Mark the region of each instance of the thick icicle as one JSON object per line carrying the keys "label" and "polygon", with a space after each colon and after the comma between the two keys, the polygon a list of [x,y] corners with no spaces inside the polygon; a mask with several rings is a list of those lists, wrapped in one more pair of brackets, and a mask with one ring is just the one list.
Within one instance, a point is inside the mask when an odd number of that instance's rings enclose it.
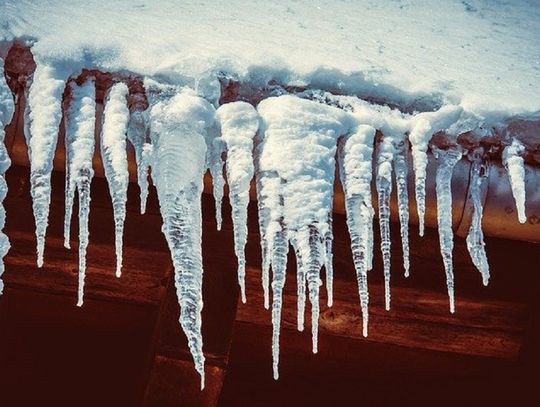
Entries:
{"label": "thick icicle", "polygon": [[123,233],[126,211],[127,191],[129,180],[126,145],[126,136],[129,117],[129,111],[127,104],[128,87],[123,83],[116,83],[109,90],[104,107],[101,140],[101,154],[112,201],[115,227],[116,271],[116,276],[120,278],[122,266]]}
{"label": "thick icicle", "polygon": [[400,230],[402,246],[404,274],[408,278],[410,265],[409,258],[409,231],[408,227],[409,219],[409,206],[408,183],[408,148],[409,144],[407,140],[403,139],[395,144],[396,152],[394,159],[394,169],[396,182],[397,194],[398,211],[400,223]]}
{"label": "thick icicle", "polygon": [[245,246],[247,242],[247,209],[249,202],[250,183],[254,175],[253,152],[253,139],[259,127],[259,121],[257,112],[251,105],[245,102],[236,102],[223,105],[216,111],[221,127],[221,137],[225,143],[227,150],[226,167],[227,179],[229,187],[229,197],[232,208],[232,217],[234,229],[235,251],[238,262],[238,279],[241,290],[242,302],[246,303],[245,284]]}
{"label": "thick icicle", "polygon": [[65,86],[67,74],[45,64],[38,63],[34,73],[32,83],[29,89],[27,109],[25,116],[25,134],[28,146],[28,151],[31,170],[30,184],[36,228],[35,232],[37,241],[37,266],[42,268],[44,255],[45,239],[48,222],[51,188],[51,174],[53,166],[53,160],[58,138],[59,127],[62,116],[62,96]]}
{"label": "thick icicle", "polygon": [[140,191],[140,213],[144,214],[146,210],[146,205],[148,194],[148,174],[150,154],[147,151],[149,146],[148,139],[149,124],[148,121],[148,112],[140,110],[133,110],[130,115],[127,131],[127,138],[133,146],[135,153],[135,157],[137,168],[137,178]]}
{"label": "thick icicle", "polygon": [[504,165],[508,174],[512,191],[516,205],[519,223],[525,223],[527,219],[525,208],[526,197],[525,186],[525,174],[524,161],[521,155],[525,149],[522,143],[515,139],[513,139],[511,144],[504,148],[502,156]]}
{"label": "thick icicle", "polygon": [[317,341],[319,306],[320,269],[327,260],[325,253],[329,243],[330,216],[335,166],[336,139],[348,132],[352,119],[348,114],[338,109],[292,96],[291,95],[267,98],[259,104],[258,110],[262,120],[262,129],[257,148],[257,179],[262,236],[269,240],[263,248],[264,259],[271,258],[273,300],[272,309],[273,331],[273,355],[274,377],[278,377],[279,349],[279,335],[283,287],[285,279],[286,254],[290,240],[301,259],[301,267],[305,272],[312,310],[312,331],[313,351],[317,352]]}
{"label": "thick icicle", "polygon": [[483,210],[481,198],[481,187],[483,179],[487,179],[488,175],[489,167],[483,163],[482,158],[483,148],[482,151],[473,152],[471,162],[469,193],[473,204],[472,221],[466,240],[468,249],[473,263],[480,272],[483,280],[483,284],[487,286],[489,281],[490,275],[489,266],[485,246],[484,238],[482,230],[482,214]]}
{"label": "thick icicle", "polygon": [[371,200],[372,161],[375,130],[372,126],[360,125],[351,134],[342,138],[339,143],[338,150],[338,156],[341,182],[344,190],[348,229],[351,240],[351,249],[357,278],[363,322],[363,335],[367,337],[369,316],[368,311],[369,298],[367,274],[369,267],[369,251],[373,249],[372,245],[373,235],[373,210]]}
{"label": "thick icicle", "polygon": [[454,300],[454,285],[453,262],[452,256],[453,246],[452,213],[452,199],[451,184],[453,169],[462,156],[462,152],[459,147],[445,150],[434,148],[434,154],[437,159],[438,163],[436,178],[437,212],[438,226],[440,245],[440,249],[443,260],[446,276],[448,294],[449,298],[450,312],[454,313],[455,309]]}
{"label": "thick icicle", "polygon": [[180,308],[180,323],[187,337],[190,350],[197,370],[201,376],[201,388],[204,388],[204,355],[202,349],[201,323],[202,299],[202,278],[203,274],[201,245],[202,239],[201,197],[203,186],[203,177],[206,170],[205,156],[207,148],[205,138],[214,124],[215,109],[206,101],[188,91],[184,91],[173,96],[169,99],[165,98],[153,105],[150,112],[151,124],[151,135],[153,146],[152,177],[157,189],[163,221],[162,229],[168,243],[175,271],[175,282]]}
{"label": "thick icicle", "polygon": [[73,201],[77,189],[79,199],[79,269],[78,306],[83,306],[83,297],[86,266],[86,252],[88,244],[88,223],[90,208],[90,186],[94,173],[92,162],[95,146],[95,120],[96,110],[94,78],[88,78],[80,87],[73,81],[69,82],[70,90],[70,106],[66,109],[65,126],[66,166],[66,179],[64,233],[64,246],[70,248],[70,230]]}
{"label": "thick icicle", "polygon": [[6,214],[2,203],[7,194],[8,187],[4,176],[11,163],[8,152],[4,143],[5,132],[4,128],[11,122],[14,112],[14,108],[13,95],[5,80],[4,71],[4,62],[0,57],[0,295],[2,294],[4,285],[1,278],[5,268],[3,259],[9,250],[10,244],[8,237],[2,231],[4,227]]}
{"label": "thick icicle", "polygon": [[428,144],[433,134],[439,131],[446,129],[456,122],[462,113],[463,109],[457,106],[450,105],[444,106],[436,112],[427,112],[416,115],[411,121],[411,130],[409,136],[409,140],[411,143],[411,149],[415,179],[415,193],[419,223],[419,235],[423,237],[424,231],[425,203],[425,192],[426,170],[428,161],[427,156]]}
{"label": "thick icicle", "polygon": [[386,310],[390,310],[390,273],[391,260],[390,211],[390,200],[392,189],[392,163],[394,155],[394,146],[393,137],[388,135],[384,135],[379,145],[377,161],[376,187],[378,195],[378,200],[379,220],[381,239],[381,250],[383,262],[383,269],[385,285],[385,306]]}

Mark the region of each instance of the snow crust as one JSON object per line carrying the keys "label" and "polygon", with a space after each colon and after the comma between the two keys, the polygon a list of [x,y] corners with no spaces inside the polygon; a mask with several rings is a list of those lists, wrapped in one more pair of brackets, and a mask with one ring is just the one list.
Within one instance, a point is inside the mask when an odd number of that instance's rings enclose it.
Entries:
{"label": "snow crust", "polygon": [[405,104],[441,102],[457,104],[476,113],[497,112],[508,115],[540,110],[540,100],[535,96],[540,83],[540,9],[534,0],[506,2],[483,0],[450,0],[434,3],[428,0],[383,2],[372,0],[339,1],[301,0],[293,2],[281,0],[271,2],[256,0],[248,4],[241,0],[203,2],[164,0],[158,2],[121,0],[113,2],[98,0],[75,2],[64,0],[5,0],[0,18],[0,39],[29,38],[36,41],[34,51],[38,57],[65,63],[84,61],[86,65],[114,71],[126,70],[202,89],[206,93],[216,92],[212,79],[219,72],[228,72],[242,79],[266,82],[272,78],[284,84],[308,84],[313,87],[393,100]]}

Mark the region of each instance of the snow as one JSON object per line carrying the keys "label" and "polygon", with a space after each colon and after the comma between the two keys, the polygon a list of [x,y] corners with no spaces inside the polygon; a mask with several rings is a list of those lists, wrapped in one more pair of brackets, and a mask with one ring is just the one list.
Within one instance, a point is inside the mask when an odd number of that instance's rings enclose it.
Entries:
{"label": "snow", "polygon": [[0,39],[29,38],[36,40],[34,51],[40,56],[65,62],[84,60],[86,64],[112,71],[126,70],[213,91],[212,78],[217,72],[228,72],[241,78],[264,81],[275,79],[283,83],[309,84],[313,87],[393,100],[408,105],[445,102],[459,105],[476,113],[497,112],[510,115],[540,110],[540,100],[536,97],[540,76],[540,10],[534,0],[507,2],[483,0],[451,0],[435,3],[428,0],[383,2],[372,0],[344,0],[252,1],[247,8],[245,1],[184,1],[164,0],[159,2],[122,0],[113,2],[94,0],[82,3],[65,0],[6,0],[0,20]]}
{"label": "snow", "polygon": [[70,106],[66,109],[65,126],[66,167],[65,211],[64,226],[64,246],[70,249],[70,232],[73,202],[77,190],[79,201],[79,271],[78,306],[83,306],[83,294],[86,269],[86,252],[89,240],[90,187],[94,172],[92,162],[95,146],[95,120],[96,112],[95,89],[95,80],[91,76],[80,86],[73,81],[69,82],[70,96]]}

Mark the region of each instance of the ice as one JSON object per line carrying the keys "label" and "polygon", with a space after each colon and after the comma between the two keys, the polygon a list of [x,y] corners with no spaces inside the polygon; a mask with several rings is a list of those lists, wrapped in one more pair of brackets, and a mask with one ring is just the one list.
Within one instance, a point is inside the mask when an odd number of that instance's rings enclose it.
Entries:
{"label": "ice", "polygon": [[137,178],[140,191],[140,213],[144,214],[146,210],[146,205],[148,194],[148,178],[149,160],[151,155],[147,151],[150,145],[148,142],[149,123],[148,112],[143,110],[134,110],[131,111],[127,129],[127,137],[134,149],[137,168]]}
{"label": "ice", "polygon": [[525,211],[525,203],[526,199],[525,186],[525,174],[524,161],[522,155],[525,149],[523,145],[516,139],[512,139],[512,143],[504,148],[502,156],[504,165],[508,174],[512,191],[516,205],[519,223],[524,223],[528,220]]}
{"label": "ice", "polygon": [[305,275],[311,306],[313,351],[317,352],[317,342],[319,307],[320,269],[327,260],[326,249],[329,245],[330,216],[332,202],[337,139],[348,132],[352,120],[348,114],[339,109],[289,95],[264,99],[257,108],[262,120],[260,137],[257,143],[257,176],[259,203],[259,218],[261,222],[261,234],[267,241],[263,248],[263,258],[271,263],[273,300],[272,309],[273,335],[273,355],[274,377],[278,377],[279,349],[279,335],[283,287],[285,282],[286,254],[288,250],[288,241],[292,244],[300,259],[299,292]]}
{"label": "ice", "polygon": [[4,73],[4,61],[0,57],[0,295],[2,294],[4,285],[1,278],[5,268],[3,260],[10,248],[10,243],[7,235],[2,232],[5,224],[5,218],[6,214],[3,205],[1,205],[7,194],[8,186],[5,179],[5,174],[11,163],[8,152],[5,146],[4,141],[5,133],[4,128],[11,122],[14,112],[14,106],[13,95],[5,80]]}
{"label": "ice", "polygon": [[196,369],[201,376],[201,388],[204,388],[204,355],[202,349],[201,323],[202,299],[202,278],[203,274],[201,245],[202,241],[201,195],[203,187],[203,177],[206,170],[206,137],[215,124],[215,109],[206,101],[187,90],[182,90],[170,97],[157,98],[150,111],[151,135],[153,146],[152,169],[152,178],[157,190],[163,222],[162,229],[170,249],[175,271],[175,284],[180,307],[180,323],[187,337],[189,348],[193,357]]}
{"label": "ice", "polygon": [[109,90],[106,99],[103,114],[103,120],[101,136],[101,155],[112,201],[115,229],[116,271],[116,276],[120,278],[122,267],[123,232],[126,213],[127,191],[129,180],[126,145],[126,137],[129,118],[129,111],[127,104],[128,86],[123,83],[115,83]]}
{"label": "ice", "polygon": [[451,184],[453,169],[462,156],[461,148],[457,147],[445,150],[436,148],[433,151],[438,163],[436,176],[437,214],[441,256],[442,255],[446,278],[449,300],[450,312],[454,313],[455,309],[454,300],[454,285],[453,262],[452,256],[453,246],[452,213],[452,199]]}
{"label": "ice", "polygon": [[415,193],[419,223],[419,235],[423,237],[424,231],[425,201],[425,187],[428,144],[433,134],[439,131],[446,129],[456,122],[460,116],[463,110],[460,106],[446,105],[437,111],[421,113],[413,117],[411,121],[411,128],[409,136],[409,140],[411,144],[411,148],[415,178]]}
{"label": "ice", "polygon": [[259,119],[256,109],[246,102],[235,102],[223,105],[217,110],[217,115],[221,129],[221,137],[225,143],[227,152],[226,165],[227,180],[229,187],[229,197],[232,208],[232,217],[234,229],[235,251],[238,262],[238,279],[241,290],[242,301],[246,303],[245,282],[245,256],[244,249],[247,242],[247,209],[249,201],[250,184],[254,174],[253,153],[253,139],[259,127]]}
{"label": "ice", "polygon": [[368,307],[369,300],[367,272],[370,267],[369,263],[370,251],[373,250],[372,244],[373,238],[373,212],[371,197],[372,164],[373,146],[375,134],[375,129],[367,125],[360,125],[352,132],[339,140],[338,155],[341,182],[344,190],[348,229],[351,240],[351,249],[357,278],[363,323],[363,335],[367,337],[369,320]]}
{"label": "ice", "polygon": [[466,239],[467,247],[473,263],[480,272],[483,280],[483,284],[487,286],[489,281],[490,275],[489,266],[485,246],[484,238],[482,230],[482,213],[483,209],[481,197],[481,191],[482,183],[489,177],[489,166],[484,163],[482,157],[483,149],[479,147],[478,151],[474,151],[471,158],[470,182],[469,191],[473,206],[472,219],[468,234]]}
{"label": "ice", "polygon": [[390,272],[391,260],[390,211],[390,199],[392,188],[392,165],[395,150],[394,145],[394,139],[389,135],[384,135],[379,145],[377,163],[376,187],[378,195],[379,220],[381,239],[381,250],[383,262],[383,268],[385,287],[385,306],[386,310],[390,310]]}
{"label": "ice", "polygon": [[86,254],[89,238],[89,231],[88,226],[90,207],[90,191],[91,183],[94,173],[92,162],[95,146],[95,119],[96,113],[95,90],[95,79],[90,77],[80,86],[74,81],[69,81],[69,105],[66,110],[65,119],[66,172],[65,203],[64,234],[64,246],[70,249],[70,230],[73,202],[77,190],[79,201],[79,267],[78,306],[83,306],[84,283],[86,270]]}
{"label": "ice", "polygon": [[33,210],[36,227],[35,231],[37,242],[37,266],[42,268],[43,264],[45,242],[45,237],[48,223],[51,189],[51,174],[53,167],[53,159],[57,143],[59,127],[62,116],[62,96],[64,91],[66,80],[68,76],[64,70],[56,69],[52,66],[37,61],[37,66],[28,93],[28,101],[25,122],[26,137],[31,170],[30,181],[30,188],[33,201]]}
{"label": "ice", "polygon": [[408,234],[409,212],[408,176],[408,163],[409,143],[406,138],[398,142],[395,146],[396,151],[394,157],[394,168],[397,191],[397,195],[398,211],[400,223],[400,232],[402,245],[403,259],[404,274],[407,278],[409,275],[409,238]]}

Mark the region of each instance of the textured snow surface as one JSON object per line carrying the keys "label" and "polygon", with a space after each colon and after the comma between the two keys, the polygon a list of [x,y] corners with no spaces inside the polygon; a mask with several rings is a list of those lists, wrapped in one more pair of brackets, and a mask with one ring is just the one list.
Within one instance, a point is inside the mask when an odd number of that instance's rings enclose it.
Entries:
{"label": "textured snow surface", "polygon": [[194,86],[208,87],[214,74],[219,71],[237,73],[240,77],[264,80],[274,78],[286,83],[310,83],[312,87],[327,88],[394,99],[407,103],[415,101],[445,100],[477,112],[500,111],[515,113],[540,110],[540,101],[537,96],[540,80],[540,11],[537,1],[449,0],[434,3],[430,0],[381,2],[376,0],[343,0],[253,1],[248,4],[243,0],[217,1],[116,1],[92,0],[83,2],[64,0],[4,0],[0,14],[0,38],[26,37],[36,39],[35,52],[43,57],[63,62],[84,60],[86,64],[113,71],[126,69],[145,75],[155,75]]}

